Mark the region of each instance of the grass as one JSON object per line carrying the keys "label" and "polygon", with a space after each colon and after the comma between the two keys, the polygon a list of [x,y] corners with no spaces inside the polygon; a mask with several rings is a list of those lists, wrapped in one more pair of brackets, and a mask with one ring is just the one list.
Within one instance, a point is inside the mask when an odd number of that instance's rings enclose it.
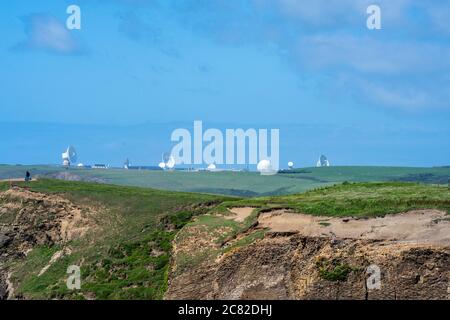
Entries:
{"label": "grass", "polygon": [[[250,233],[226,246],[222,245],[249,229],[257,219],[258,212],[280,208],[290,209],[296,212],[320,216],[337,217],[353,216],[358,217],[372,217],[403,212],[418,209],[437,209],[449,211],[450,207],[450,190],[446,187],[433,185],[399,182],[377,183],[347,183],[320,188],[299,194],[276,197],[268,197],[225,201],[218,206],[215,211],[218,215],[204,215],[186,225],[177,236],[176,242],[180,243],[189,240],[189,236],[198,239],[200,233],[204,233],[210,237],[210,243],[216,244],[200,250],[180,253],[175,259],[181,271],[194,268],[208,259],[214,259],[218,256],[240,247],[248,245],[264,237],[266,230],[260,230]],[[242,223],[231,220],[225,218],[227,208],[247,206],[255,207],[254,213]],[[322,270],[322,277],[340,282],[351,270],[345,266],[333,265]],[[325,228],[331,224],[324,220],[318,223]]]}
{"label": "grass", "polygon": [[320,216],[333,216],[342,217],[346,216],[365,217],[383,216],[387,214],[397,213],[420,209],[436,209],[450,211],[450,190],[444,186],[397,182],[387,182],[385,183],[349,183],[316,189],[300,194],[277,197],[269,197],[236,201],[234,205],[245,205],[258,206],[264,208],[283,208],[290,209],[296,212]]}
{"label": "grass", "polygon": [[331,223],[325,222],[319,222],[319,226],[320,225],[324,227],[327,227],[331,225]]}
{"label": "grass", "polygon": [[266,231],[267,230],[258,230],[256,231],[251,233],[238,240],[231,245],[222,250],[222,253],[226,253],[241,247],[243,247],[251,244],[258,240],[260,240],[264,238]]}
{"label": "grass", "polygon": [[57,166],[18,166],[0,165],[0,179],[24,177],[26,170],[30,171],[34,176],[39,175],[54,174],[62,171],[83,179],[96,179],[112,184],[128,186],[134,186],[186,192],[196,192],[227,195],[242,197],[254,197],[275,196],[300,193],[320,187],[327,186],[346,181],[353,182],[416,182],[432,184],[447,184],[450,176],[450,168],[372,167],[360,167],[356,166],[317,168],[306,168],[289,171],[284,171],[274,176],[262,176],[255,172],[186,172],[176,171],[172,172],[114,169],[104,170],[71,168],[67,170]]}
{"label": "grass", "polygon": [[316,266],[319,272],[319,275],[322,279],[335,282],[342,282],[346,281],[351,272],[361,271],[360,269],[341,262],[335,259],[335,260],[330,261],[321,257],[316,263]]}
{"label": "grass", "polygon": [[[48,263],[53,253],[60,249],[56,246],[49,248],[36,248],[23,259],[16,260],[10,267],[14,270],[12,280],[18,286],[16,293],[30,299],[75,299],[93,297],[100,299],[161,299],[166,289],[172,241],[180,228],[190,221],[193,216],[205,213],[208,205],[231,199],[219,196],[161,191],[149,189],[77,182],[67,182],[55,180],[40,180],[29,183],[19,183],[19,185],[39,192],[62,195],[80,206],[94,208],[98,213],[96,217],[98,225],[102,227],[100,231],[89,234],[81,240],[68,243],[73,252],[53,264],[42,276],[38,276],[39,271]],[[67,267],[71,264],[81,266],[82,286],[80,291],[68,291],[65,285]],[[10,187],[5,183],[0,183],[0,191]]]}
{"label": "grass", "polygon": [[[211,214],[199,216],[193,221],[187,224],[178,234],[175,240],[177,244],[188,242],[191,238],[194,241],[200,237],[207,242],[201,247],[194,247],[194,250],[178,252],[174,258],[178,273],[194,268],[208,260],[213,260],[221,255],[243,246],[249,245],[265,236],[266,230],[259,230],[251,232],[251,227],[257,219],[259,210],[255,209],[253,213],[242,222],[235,221],[235,220],[225,218],[231,213],[225,212],[227,204],[232,204],[232,202],[227,201],[216,207]],[[250,230],[250,232],[239,239],[234,239],[239,235]],[[231,245],[228,244],[231,240]]]}
{"label": "grass", "polygon": [[[83,207],[93,208],[99,213],[95,216],[98,225],[102,227],[101,232],[93,232],[80,240],[69,243],[72,253],[57,261],[42,276],[38,276],[39,271],[48,263],[51,257],[60,247],[39,247],[30,252],[26,258],[17,260],[9,266],[13,271],[12,281],[17,285],[17,293],[27,298],[40,299],[83,299],[93,297],[99,299],[161,299],[166,291],[170,262],[173,258],[180,272],[193,268],[207,260],[251,244],[264,237],[266,230],[252,231],[251,227],[256,220],[259,212],[272,208],[284,208],[303,213],[321,216],[339,216],[372,217],[418,209],[437,209],[450,211],[450,190],[445,186],[401,182],[351,183],[322,187],[301,194],[245,199],[240,199],[221,196],[163,191],[140,188],[78,182],[67,182],[55,180],[40,180],[29,183],[22,182],[17,184],[38,192],[58,194]],[[354,268],[338,262],[322,262],[318,267],[322,278],[332,281],[343,281]],[[73,264],[81,266],[82,278],[82,287],[80,291],[68,291],[65,285],[67,267]],[[254,211],[243,223],[227,218],[227,208],[244,206],[256,207]],[[178,246],[189,239],[199,239],[199,233],[206,244],[199,245],[195,251],[179,251],[175,257],[171,256],[173,242]],[[0,183],[0,191],[9,188],[8,183]],[[326,219],[321,224],[326,227]]]}

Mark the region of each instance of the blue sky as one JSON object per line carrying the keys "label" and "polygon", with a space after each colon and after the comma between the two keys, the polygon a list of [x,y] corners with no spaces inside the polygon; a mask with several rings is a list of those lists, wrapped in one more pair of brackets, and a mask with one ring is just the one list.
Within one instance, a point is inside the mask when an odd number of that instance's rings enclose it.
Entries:
{"label": "blue sky", "polygon": [[[321,153],[327,154],[333,164],[430,166],[450,164],[450,10],[450,4],[439,1],[399,0],[124,0],[58,0],[42,1],[19,0],[0,4],[0,110],[0,163],[59,163],[61,151],[69,144],[75,145],[83,162],[108,162],[117,166],[128,156],[136,163],[152,165],[160,161],[160,154],[170,148],[170,133],[173,128],[192,126],[193,120],[202,120],[206,127],[231,128],[279,128],[281,139],[281,162],[294,161],[300,166],[313,165]],[[366,7],[374,2],[382,9],[382,30],[371,31],[366,28]],[[82,30],[65,29],[66,9],[69,4],[79,5],[82,13]]]}

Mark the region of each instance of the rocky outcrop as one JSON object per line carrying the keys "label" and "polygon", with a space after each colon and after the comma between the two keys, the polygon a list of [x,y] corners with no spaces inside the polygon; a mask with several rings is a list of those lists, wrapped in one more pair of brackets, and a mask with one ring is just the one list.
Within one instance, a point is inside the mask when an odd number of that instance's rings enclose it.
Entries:
{"label": "rocky outcrop", "polygon": [[96,226],[90,216],[95,212],[89,208],[80,208],[68,200],[56,195],[38,193],[19,188],[13,188],[0,194],[0,299],[6,299],[11,293],[12,285],[9,281],[8,272],[4,262],[12,260],[16,261],[25,257],[29,251],[38,246],[52,246],[56,244],[64,246],[67,242],[79,238]]}
{"label": "rocky outcrop", "polygon": [[[416,243],[403,243],[391,240],[353,239],[339,239],[327,237],[304,236],[298,233],[269,233],[260,241],[234,250],[213,261],[206,261],[197,267],[179,274],[172,274],[165,299],[392,299],[447,299],[449,294],[450,264],[450,247]],[[373,268],[378,268],[380,272],[379,282],[373,273]]]}
{"label": "rocky outcrop", "polygon": [[8,298],[8,290],[7,281],[5,277],[5,275],[0,269],[0,300],[4,300]]}

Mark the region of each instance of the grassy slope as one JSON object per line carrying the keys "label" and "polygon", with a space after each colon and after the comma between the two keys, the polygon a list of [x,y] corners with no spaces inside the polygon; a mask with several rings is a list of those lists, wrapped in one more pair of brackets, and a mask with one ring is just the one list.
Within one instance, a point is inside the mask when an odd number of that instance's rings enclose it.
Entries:
{"label": "grassy slope", "polygon": [[418,182],[440,184],[447,184],[450,177],[450,167],[419,168],[413,167],[386,167],[364,166],[336,166],[338,167],[316,168],[295,169],[292,174],[288,173],[287,175],[293,177],[308,176],[322,181],[339,182],[349,181],[350,182],[386,182],[390,181],[409,182]]}
{"label": "grassy slope", "polygon": [[[190,232],[206,232],[214,245],[189,255],[184,252],[175,258],[180,271],[193,267],[206,259],[210,259],[233,248],[249,244],[263,236],[265,231],[250,232],[227,247],[223,245],[225,241],[248,229],[256,219],[258,211],[270,208],[289,208],[302,213],[332,216],[376,216],[415,209],[428,208],[450,210],[450,190],[442,186],[407,183],[347,183],[318,189],[301,194],[278,197],[270,197],[250,199],[233,199],[208,195],[178,193],[107,185],[43,180],[29,184],[32,189],[40,192],[61,193],[76,203],[108,208],[98,217],[100,225],[105,226],[105,232],[88,236],[85,240],[71,243],[73,254],[56,262],[41,278],[36,275],[59,248],[38,248],[29,254],[25,263],[16,264],[13,280],[22,280],[18,290],[27,297],[38,298],[78,298],[82,295],[65,290],[66,267],[71,264],[82,264],[82,274],[83,278],[82,293],[87,295],[93,292],[98,299],[160,299],[166,288],[171,245],[172,239],[182,240],[195,235]],[[226,207],[247,206],[256,206],[255,212],[241,224],[210,213],[226,213]],[[213,210],[200,209],[195,212],[191,210],[183,210],[183,206],[211,201],[222,203]],[[175,226],[175,230],[167,230],[167,222]],[[199,215],[197,219],[191,220],[193,215]],[[0,190],[8,186],[2,183]]]}
{"label": "grassy slope", "polygon": [[[191,236],[196,236],[191,233],[199,230],[206,231],[217,245],[206,250],[179,253],[174,259],[181,270],[195,267],[207,259],[214,259],[219,255],[234,248],[247,245],[264,236],[265,230],[248,231],[246,235],[236,241],[229,247],[222,247],[223,238],[231,239],[239,233],[246,230],[256,222],[259,211],[277,208],[283,208],[290,209],[296,212],[316,215],[346,217],[346,216],[365,217],[381,216],[392,213],[399,213],[416,209],[440,209],[450,212],[450,191],[447,187],[433,185],[409,183],[393,182],[389,183],[346,183],[328,187],[324,187],[301,194],[278,197],[270,197],[228,201],[221,204],[216,211],[223,213],[226,208],[249,206],[255,207],[255,212],[242,223],[228,220],[221,216],[204,215],[186,225],[177,236],[176,241],[182,241]],[[225,232],[221,231],[225,225],[230,228]]]}
{"label": "grassy slope", "polygon": [[[26,184],[31,190],[47,193],[58,193],[82,206],[91,206],[97,208],[99,212],[97,216],[98,224],[103,227],[103,231],[90,234],[83,240],[70,242],[73,253],[58,261],[41,278],[36,275],[49,261],[53,253],[61,248],[55,246],[50,248],[44,247],[37,248],[28,255],[25,261],[20,261],[12,266],[15,271],[12,279],[21,286],[15,291],[29,298],[83,298],[81,294],[66,289],[65,283],[67,267],[72,264],[81,265],[82,279],[82,292],[85,296],[94,296],[100,299],[161,299],[166,287],[170,253],[173,239],[178,229],[191,219],[192,215],[204,213],[204,209],[184,210],[183,207],[212,202],[219,202],[229,198],[208,195],[167,192],[141,188],[49,180],[43,180]],[[0,190],[4,190],[8,187],[6,183],[0,183]],[[168,230],[168,225],[174,226]]]}
{"label": "grassy slope", "polygon": [[[89,170],[73,168],[68,172],[87,178],[100,178],[111,184],[147,187],[168,190],[222,194],[246,197],[293,194],[307,191],[318,187],[346,181],[355,182],[384,181],[403,181],[447,184],[450,173],[450,168],[412,168],[390,167],[330,167],[328,168],[305,168],[286,173],[279,174],[275,176],[261,176],[256,173],[232,172],[218,172],[214,173],[206,172],[169,172],[122,170],[118,169],[110,170]],[[23,177],[26,170],[30,170],[34,175],[38,174],[53,173],[64,170],[60,167],[40,166],[0,166],[0,179],[11,177]]]}
{"label": "grassy slope", "polygon": [[362,217],[381,216],[392,213],[398,213],[418,209],[433,209],[450,210],[450,190],[447,186],[397,182],[381,182],[377,183],[344,183],[339,185],[324,187],[301,194],[283,196],[279,197],[269,197],[236,201],[226,205],[249,205],[264,208],[287,208],[301,213],[330,216],[358,216]]}

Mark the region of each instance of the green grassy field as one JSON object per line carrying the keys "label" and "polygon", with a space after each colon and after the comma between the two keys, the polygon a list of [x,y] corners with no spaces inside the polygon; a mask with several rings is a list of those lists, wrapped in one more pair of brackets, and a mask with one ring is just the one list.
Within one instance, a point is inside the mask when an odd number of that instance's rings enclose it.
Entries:
{"label": "green grassy field", "polygon": [[[344,183],[332,186],[319,188],[300,194],[226,201],[217,207],[218,215],[202,215],[182,229],[175,240],[179,242],[188,237],[198,237],[199,232],[205,233],[215,245],[204,247],[197,251],[185,252],[178,253],[175,260],[179,268],[183,270],[194,268],[207,259],[214,260],[220,255],[234,248],[248,245],[263,237],[266,231],[259,229],[253,231],[249,229],[257,220],[259,212],[278,209],[288,209],[295,212],[320,216],[345,217],[373,217],[404,212],[419,209],[438,209],[450,212],[450,190],[445,186],[398,182],[367,183],[362,181],[357,183]],[[228,208],[254,206],[254,212],[242,222],[227,219],[222,215]],[[229,246],[223,246],[226,239],[233,239],[241,232],[246,232],[246,235]]]}
{"label": "green grassy field", "polygon": [[438,209],[450,212],[450,189],[446,186],[396,182],[366,183],[346,183],[338,185],[319,188],[301,194],[240,200],[231,202],[226,206],[253,206],[264,209],[271,208],[283,208],[290,209],[296,212],[315,215],[345,217],[349,216],[360,217],[373,217],[419,209]]}
{"label": "green grassy field", "polygon": [[[13,270],[12,281],[17,284],[16,293],[28,298],[41,299],[83,299],[88,297],[99,299],[161,299],[167,288],[167,280],[173,244],[194,233],[203,232],[213,245],[209,247],[201,247],[199,252],[178,254],[175,260],[180,272],[235,248],[248,245],[264,236],[265,230],[258,230],[247,233],[229,246],[224,244],[241,233],[249,230],[257,218],[258,212],[272,208],[288,208],[295,211],[314,215],[371,217],[423,208],[450,210],[450,190],[445,186],[397,182],[381,183],[346,183],[319,188],[300,194],[246,199],[220,196],[163,191],[142,188],[80,182],[71,182],[56,180],[40,180],[29,183],[21,182],[16,184],[39,192],[60,195],[81,206],[89,206],[98,212],[95,219],[101,230],[90,233],[84,238],[68,243],[73,252],[54,263],[40,278],[37,273],[47,264],[54,253],[62,248],[57,245],[50,247],[36,247],[24,258],[10,262],[9,267]],[[65,284],[67,266],[72,265],[81,265],[82,277],[82,291],[69,291]],[[255,206],[254,213],[242,222],[226,219],[227,209],[236,206]],[[0,186],[0,191],[7,190],[10,184],[3,182]]]}
{"label": "green grassy field", "polygon": [[[38,273],[49,261],[52,255],[61,248],[57,247],[37,247],[23,260],[17,260],[11,267],[14,271],[12,280],[20,284],[15,293],[28,298],[45,299],[61,298],[74,299],[83,298],[83,294],[92,295],[98,299],[161,299],[167,285],[167,277],[172,241],[177,231],[195,215],[204,214],[206,209],[194,207],[201,204],[219,203],[230,198],[207,195],[170,192],[139,188],[77,182],[68,182],[56,180],[42,180],[29,183],[18,183],[34,191],[53,194],[58,193],[78,205],[97,208],[96,222],[101,228],[101,232],[92,233],[82,240],[74,241],[67,244],[72,250],[71,254],[59,260],[42,276],[38,277]],[[82,292],[68,291],[65,284],[67,266],[72,265],[81,265],[83,280]],[[9,189],[8,183],[0,183],[0,190]]]}
{"label": "green grassy field", "polygon": [[0,179],[15,178],[21,178],[28,169],[34,176],[42,175],[54,178],[60,172],[66,172],[69,176],[87,181],[94,181],[127,186],[135,186],[167,190],[231,195],[242,197],[260,197],[264,196],[294,194],[307,191],[318,187],[331,185],[345,181],[354,182],[416,182],[432,184],[447,184],[450,177],[450,168],[419,168],[397,167],[346,167],[306,168],[282,172],[274,176],[262,176],[254,172],[190,172],[176,171],[172,172],[124,170],[120,169],[98,170],[72,168],[68,170],[55,166],[12,166],[0,165]]}

